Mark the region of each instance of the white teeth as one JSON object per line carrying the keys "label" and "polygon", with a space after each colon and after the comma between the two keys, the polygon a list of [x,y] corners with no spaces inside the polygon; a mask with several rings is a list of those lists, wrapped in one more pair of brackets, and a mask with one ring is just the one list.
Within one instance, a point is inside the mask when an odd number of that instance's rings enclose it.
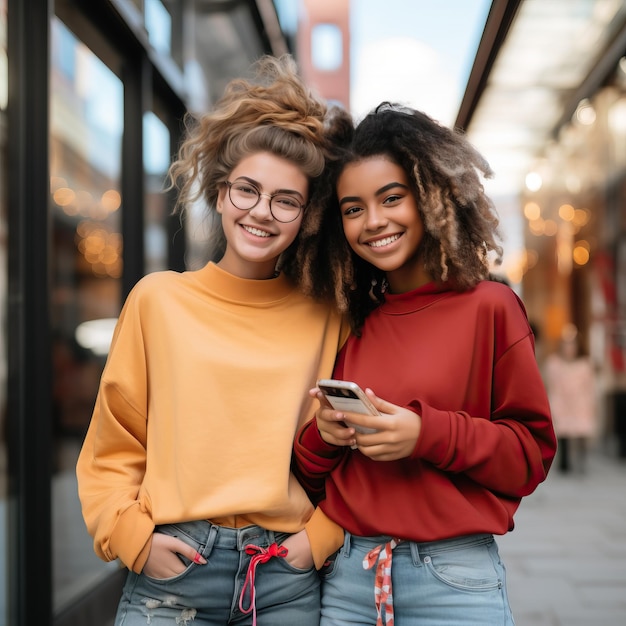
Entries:
{"label": "white teeth", "polygon": [[262,237],[270,237],[271,235],[265,231],[245,225],[242,225],[245,230],[250,233],[257,236]]}
{"label": "white teeth", "polygon": [[384,246],[389,244],[399,239],[400,235],[396,234],[397,235],[390,236],[383,239],[368,243],[367,245],[371,247],[375,247],[375,248]]}

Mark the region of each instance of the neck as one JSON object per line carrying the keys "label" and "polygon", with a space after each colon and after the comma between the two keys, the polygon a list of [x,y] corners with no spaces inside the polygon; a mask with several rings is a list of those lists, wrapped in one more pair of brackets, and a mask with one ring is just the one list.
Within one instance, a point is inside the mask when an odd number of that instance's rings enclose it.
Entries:
{"label": "neck", "polygon": [[223,258],[215,264],[221,269],[240,278],[252,280],[265,280],[275,278],[281,273],[276,269],[274,261],[270,264],[258,263],[259,264],[238,265],[232,264]]}

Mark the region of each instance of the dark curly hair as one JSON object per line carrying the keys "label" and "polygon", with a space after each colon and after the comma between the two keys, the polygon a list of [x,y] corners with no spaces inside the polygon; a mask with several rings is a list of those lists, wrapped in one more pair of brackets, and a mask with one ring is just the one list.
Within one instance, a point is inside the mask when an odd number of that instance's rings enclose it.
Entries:
{"label": "dark curly hair", "polygon": [[[490,253],[495,253],[495,263],[501,263],[502,249],[499,244],[498,219],[493,203],[485,192],[480,176],[489,177],[493,174],[488,163],[460,132],[444,127],[422,112],[384,102],[355,126],[347,112],[340,111],[329,118],[328,137],[332,139],[334,150],[328,161],[324,195],[327,200],[327,207],[315,232],[307,233],[300,252],[301,261],[305,258],[310,268],[324,266],[333,283],[324,287],[327,293],[333,291],[337,307],[348,312],[354,332],[358,334],[367,315],[384,300],[385,274],[352,252],[344,237],[341,217],[336,194],[336,182],[346,165],[379,155],[386,157],[405,170],[416,198],[425,232],[421,244],[421,255],[426,271],[433,280],[449,283],[456,290],[467,290],[489,276]],[[304,282],[306,288],[315,291],[314,282]]]}

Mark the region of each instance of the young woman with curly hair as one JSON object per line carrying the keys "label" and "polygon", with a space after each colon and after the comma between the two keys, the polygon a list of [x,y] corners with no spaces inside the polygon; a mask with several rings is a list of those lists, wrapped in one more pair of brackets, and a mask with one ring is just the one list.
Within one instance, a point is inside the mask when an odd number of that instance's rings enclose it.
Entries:
{"label": "young woman with curly hair", "polygon": [[76,468],[83,514],[97,554],[107,561],[118,559],[130,570],[116,617],[116,626],[188,624],[217,626],[258,623],[270,626],[319,625],[319,578],[314,564],[332,551],[324,546],[326,517],[316,518],[310,500],[290,470],[293,438],[298,427],[313,416],[315,401],[306,394],[318,377],[330,375],[338,351],[350,330],[331,302],[306,296],[303,291],[324,293],[333,282],[321,267],[304,279],[300,268],[309,267],[307,253],[300,250],[300,231],[316,232],[323,207],[316,190],[326,159],[324,131],[327,107],[305,88],[290,57],[260,59],[253,79],[234,79],[212,111],[190,121],[186,138],[171,169],[172,182],[178,187],[180,213],[202,201],[214,226],[210,261],[197,271],[151,273],[140,280],[128,296],[117,324],[90,425]]}
{"label": "young woman with curly hair", "polygon": [[321,625],[474,626],[514,624],[506,593],[505,571],[493,536],[510,532],[520,499],[530,493],[545,479],[556,449],[548,402],[535,357],[533,336],[521,301],[507,285],[489,280],[490,257],[500,258],[496,214],[480,180],[491,173],[487,163],[462,135],[440,125],[422,113],[384,103],[354,128],[347,118],[336,125],[337,161],[330,171],[337,191],[323,224],[328,262],[343,287],[339,304],[349,310],[354,332],[339,355],[333,378],[355,381],[363,388],[380,414],[373,416],[332,410],[317,388],[310,392],[322,403],[314,419],[297,433],[295,448],[297,474],[325,515],[339,526],[344,545],[323,569]]}

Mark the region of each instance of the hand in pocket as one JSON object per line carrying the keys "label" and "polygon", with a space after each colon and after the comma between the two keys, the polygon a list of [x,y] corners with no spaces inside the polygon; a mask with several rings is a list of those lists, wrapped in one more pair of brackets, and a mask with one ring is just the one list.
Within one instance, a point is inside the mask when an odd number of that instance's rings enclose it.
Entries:
{"label": "hand in pocket", "polygon": [[187,566],[180,558],[182,556],[189,560],[198,564],[206,564],[206,560],[193,548],[178,538],[160,533],[154,533],[152,537],[152,541],[149,555],[142,571],[146,576],[157,579],[164,579],[176,576],[184,571]]}

